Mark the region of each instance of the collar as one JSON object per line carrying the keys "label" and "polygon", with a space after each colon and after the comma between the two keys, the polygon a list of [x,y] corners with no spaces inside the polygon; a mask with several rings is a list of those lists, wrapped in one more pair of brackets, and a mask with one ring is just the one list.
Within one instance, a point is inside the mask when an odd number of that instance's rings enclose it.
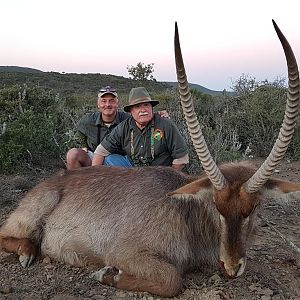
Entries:
{"label": "collar", "polygon": [[[132,116],[131,116],[129,120],[129,127],[130,131],[133,130],[137,130],[141,131],[140,130],[136,124],[136,123]],[[155,127],[155,123],[156,115],[154,114],[152,119],[146,126],[143,130],[144,131],[146,131],[152,127]]]}
{"label": "collar", "polygon": [[[105,124],[102,119],[102,113],[98,112],[98,115],[96,119],[95,125],[98,126],[98,125],[105,126]],[[111,126],[112,125],[116,123],[120,123],[120,122],[119,118],[120,119],[118,111],[117,111],[115,119],[111,122]]]}

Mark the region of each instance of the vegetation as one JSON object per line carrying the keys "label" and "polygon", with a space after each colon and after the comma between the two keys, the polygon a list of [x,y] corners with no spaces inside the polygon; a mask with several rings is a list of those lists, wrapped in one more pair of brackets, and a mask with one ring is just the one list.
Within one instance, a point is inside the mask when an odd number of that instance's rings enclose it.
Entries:
{"label": "vegetation", "polygon": [[64,136],[66,127],[70,127],[72,125],[64,120],[63,116],[64,110],[63,103],[58,95],[51,90],[47,91],[38,87],[31,88],[16,86],[0,90],[0,122],[1,126],[0,147],[0,167],[1,171],[9,171],[22,170],[36,166],[44,167],[50,162],[57,164],[55,161],[59,158],[61,154],[67,150],[66,139]]}
{"label": "vegetation", "polygon": [[154,63],[148,64],[147,65],[140,62],[135,66],[127,66],[127,69],[131,79],[144,82],[148,80],[156,81],[153,75],[154,71]]}
{"label": "vegetation", "polygon": [[[90,75],[49,73],[33,74],[0,73],[0,171],[8,173],[17,172],[57,165],[63,166],[67,149],[76,145],[75,132],[75,126],[80,117],[85,113],[96,109],[95,105],[96,95],[99,88],[108,84],[116,87],[121,94],[121,106],[127,103],[127,96],[130,89],[141,82],[116,76],[108,75],[92,74],[96,77]],[[213,156],[218,162],[255,157],[266,157],[271,149],[276,138],[281,125],[285,106],[286,94],[285,81],[280,79],[273,82],[257,82],[254,78],[243,76],[233,85],[234,94],[223,93],[216,95],[203,94],[199,90],[191,89],[196,112],[209,148]],[[177,90],[158,82],[148,80],[140,84],[146,87],[154,98],[160,100],[160,105],[155,109],[167,109],[187,141],[190,151],[191,162],[186,170],[190,173],[195,173],[199,171],[200,166],[189,137],[179,103],[179,96]],[[290,159],[300,159],[300,128],[297,124],[293,141],[290,146],[287,154]],[[19,81],[9,80],[18,77]]]}
{"label": "vegetation", "polygon": [[167,89],[170,86],[159,82],[147,80],[142,82],[138,80],[129,79],[121,76],[108,75],[104,74],[78,74],[72,73],[64,74],[56,72],[29,73],[21,72],[0,72],[0,89],[16,85],[23,86],[25,83],[28,88],[39,87],[45,89],[52,89],[57,93],[71,105],[76,106],[82,102],[92,105],[95,104],[97,92],[104,86],[109,85],[117,88],[122,102],[127,102],[129,92],[131,88],[141,85],[146,87],[149,92],[157,91],[161,92]]}

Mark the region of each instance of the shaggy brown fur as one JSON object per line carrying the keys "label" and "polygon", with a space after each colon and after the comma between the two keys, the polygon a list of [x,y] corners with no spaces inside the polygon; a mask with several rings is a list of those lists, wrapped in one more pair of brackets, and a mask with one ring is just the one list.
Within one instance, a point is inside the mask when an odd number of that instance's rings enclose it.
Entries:
{"label": "shaggy brown fur", "polygon": [[[3,251],[18,253],[22,266],[29,266],[38,252],[69,264],[78,265],[94,264],[100,267],[108,266],[92,275],[103,283],[110,284],[123,289],[148,292],[168,297],[178,294],[182,287],[182,276],[186,271],[210,264],[216,266],[220,260],[228,276],[239,276],[244,270],[246,249],[253,225],[256,207],[262,194],[258,193],[249,195],[243,191],[243,183],[254,174],[254,168],[244,164],[228,164],[220,167],[230,186],[221,191],[215,190],[206,176],[197,178],[188,176],[171,168],[161,167],[134,168],[92,167],[61,173],[39,184],[28,193],[0,230],[0,245]],[[265,188],[276,188],[286,192],[300,190],[300,185],[282,181],[270,179]]]}

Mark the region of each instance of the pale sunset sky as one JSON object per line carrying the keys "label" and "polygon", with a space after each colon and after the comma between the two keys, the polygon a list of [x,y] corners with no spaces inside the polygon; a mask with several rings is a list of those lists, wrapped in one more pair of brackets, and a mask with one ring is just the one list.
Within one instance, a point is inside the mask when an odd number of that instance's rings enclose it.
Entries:
{"label": "pale sunset sky", "polygon": [[72,73],[95,73],[119,75],[129,77],[126,67],[141,62],[146,64],[154,63],[154,77],[159,81],[176,81],[173,44],[174,32],[174,22],[178,22],[182,51],[189,82],[196,83],[213,90],[230,90],[232,85],[243,73],[259,80],[267,79],[272,81],[279,77],[287,77],[286,65],[282,49],[272,24],[273,18],[290,42],[299,64],[300,58],[300,0],[254,0],[250,1],[236,0],[180,0],[105,0],[0,0],[0,38],[1,42],[0,59],[0,66],[19,66],[35,68],[39,70]]}

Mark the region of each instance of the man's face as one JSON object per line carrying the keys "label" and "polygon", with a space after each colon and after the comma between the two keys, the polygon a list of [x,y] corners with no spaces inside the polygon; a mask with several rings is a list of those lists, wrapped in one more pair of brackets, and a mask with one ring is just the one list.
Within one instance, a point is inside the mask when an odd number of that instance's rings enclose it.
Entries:
{"label": "man's face", "polygon": [[138,104],[131,107],[130,111],[133,118],[139,125],[144,126],[145,126],[152,120],[153,116],[153,108],[151,104],[149,103],[140,103],[142,104]]}
{"label": "man's face", "polygon": [[99,98],[97,102],[99,110],[104,116],[110,116],[115,115],[118,109],[118,98],[111,94],[106,94]]}

